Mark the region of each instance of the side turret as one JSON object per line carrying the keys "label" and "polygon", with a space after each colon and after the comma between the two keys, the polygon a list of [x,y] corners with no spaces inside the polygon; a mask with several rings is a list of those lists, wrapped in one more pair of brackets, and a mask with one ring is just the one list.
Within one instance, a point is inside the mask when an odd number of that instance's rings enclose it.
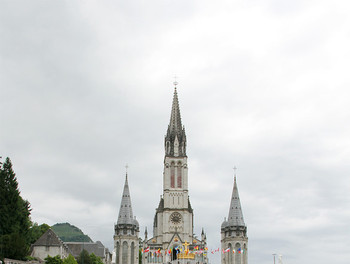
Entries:
{"label": "side turret", "polygon": [[221,246],[224,251],[222,252],[221,263],[223,264],[236,263],[247,264],[247,253],[248,245],[247,228],[244,221],[236,180],[236,174],[234,177],[234,183],[231,200],[229,211],[228,219],[225,218],[221,226]]}
{"label": "side turret", "polygon": [[114,246],[115,258],[116,264],[125,264],[138,263],[138,254],[139,242],[138,238],[139,232],[139,223],[133,215],[130,195],[128,183],[128,177],[126,173],[124,188],[117,222],[114,227],[115,231],[114,238]]}

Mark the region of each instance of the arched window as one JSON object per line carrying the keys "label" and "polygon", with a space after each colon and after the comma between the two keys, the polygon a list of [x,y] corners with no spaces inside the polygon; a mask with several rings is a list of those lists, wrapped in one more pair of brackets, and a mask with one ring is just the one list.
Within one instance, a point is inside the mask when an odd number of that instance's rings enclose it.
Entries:
{"label": "arched window", "polygon": [[231,243],[229,243],[228,246],[229,250],[230,249],[228,253],[227,254],[227,261],[228,259],[227,263],[229,264],[233,264],[233,247]]}
{"label": "arched window", "polygon": [[243,255],[243,264],[248,264],[246,262],[247,258],[247,254],[248,254],[247,250],[247,246],[248,245],[244,244]]}
{"label": "arched window", "polygon": [[172,163],[170,169],[170,175],[171,173],[170,177],[171,183],[171,188],[175,188],[175,168],[174,163]]}
{"label": "arched window", "polygon": [[182,170],[181,163],[179,163],[177,169],[177,188],[182,188]]}
{"label": "arched window", "polygon": [[134,264],[135,253],[134,248],[134,242],[132,242],[131,245],[131,264]]}
{"label": "arched window", "polygon": [[128,245],[126,241],[124,241],[122,247],[122,263],[125,264],[123,263],[128,263]]}
{"label": "arched window", "polygon": [[116,264],[120,264],[119,258],[120,256],[120,245],[118,241],[116,244]]}
{"label": "arched window", "polygon": [[240,244],[238,243],[236,243],[235,248],[235,264],[241,264],[242,249]]}

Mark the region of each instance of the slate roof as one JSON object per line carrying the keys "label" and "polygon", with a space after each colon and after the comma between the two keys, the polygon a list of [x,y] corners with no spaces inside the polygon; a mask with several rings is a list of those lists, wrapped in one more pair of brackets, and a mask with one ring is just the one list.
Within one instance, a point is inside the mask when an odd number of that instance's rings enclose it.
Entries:
{"label": "slate roof", "polygon": [[105,248],[101,242],[99,241],[95,242],[97,243],[85,242],[65,242],[65,243],[68,247],[70,249],[71,253],[74,257],[78,257],[83,250],[86,250],[89,254],[93,253],[97,256],[103,258],[105,257]]}
{"label": "slate roof", "polygon": [[50,228],[32,245],[35,246],[59,246],[63,245],[63,241],[56,235],[54,231]]}
{"label": "slate roof", "polygon": [[235,175],[234,180],[234,185],[232,193],[231,201],[229,210],[229,214],[228,219],[226,223],[224,221],[223,225],[228,226],[245,226],[240,200],[237,186],[236,177]]}
{"label": "slate roof", "polygon": [[127,224],[139,226],[139,225],[136,219],[134,219],[132,209],[130,194],[128,183],[128,176],[126,175],[124,188],[123,192],[122,199],[120,207],[119,214],[117,222],[117,225],[123,224]]}

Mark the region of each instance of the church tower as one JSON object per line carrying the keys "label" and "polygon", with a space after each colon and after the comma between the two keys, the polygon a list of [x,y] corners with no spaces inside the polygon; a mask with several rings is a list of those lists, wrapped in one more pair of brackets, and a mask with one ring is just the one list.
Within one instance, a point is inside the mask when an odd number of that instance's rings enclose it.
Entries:
{"label": "church tower", "polygon": [[244,222],[242,210],[238,191],[236,179],[236,174],[234,177],[234,183],[228,217],[227,222],[225,217],[225,219],[221,226],[221,245],[222,251],[221,260],[221,264],[247,264],[247,253],[248,245],[247,228]]}
{"label": "church tower", "polygon": [[196,263],[193,261],[203,261],[200,263],[206,263],[206,258],[203,254],[196,256],[193,254],[182,254],[179,250],[185,245],[188,251],[198,248],[206,248],[206,238],[204,231],[200,238],[195,237],[193,233],[193,210],[190,204],[188,186],[188,173],[186,149],[186,134],[181,119],[177,90],[175,81],[175,87],[171,111],[170,120],[165,137],[164,144],[165,151],[163,175],[163,192],[154,218],[153,229],[153,237],[145,241],[144,247],[153,250],[161,249],[164,254],[157,254],[154,258],[151,254],[143,256],[148,263],[167,263],[181,258],[185,259],[186,263]]}
{"label": "church tower", "polygon": [[139,223],[133,215],[130,195],[128,183],[128,176],[126,172],[125,183],[117,222],[115,225],[114,244],[115,260],[115,264],[139,264],[139,242],[138,238],[139,230]]}

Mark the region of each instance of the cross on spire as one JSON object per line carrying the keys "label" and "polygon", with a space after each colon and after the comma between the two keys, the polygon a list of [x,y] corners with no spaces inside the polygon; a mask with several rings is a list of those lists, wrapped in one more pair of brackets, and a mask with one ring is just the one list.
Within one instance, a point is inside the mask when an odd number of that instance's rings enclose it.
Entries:
{"label": "cross on spire", "polygon": [[173,83],[176,89],[177,84],[178,86],[177,78],[178,78],[175,74],[174,78],[174,82]]}

